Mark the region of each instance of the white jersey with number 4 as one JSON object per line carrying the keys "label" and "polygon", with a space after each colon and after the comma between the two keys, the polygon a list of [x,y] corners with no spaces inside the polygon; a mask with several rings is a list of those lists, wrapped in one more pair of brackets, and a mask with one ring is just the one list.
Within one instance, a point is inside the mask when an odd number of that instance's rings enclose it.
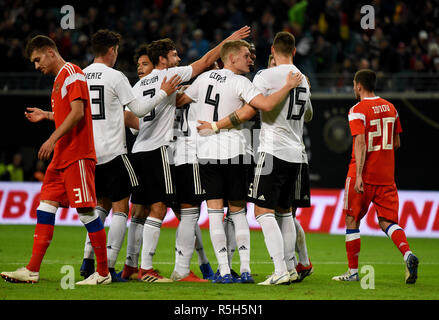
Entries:
{"label": "white jersey with number 4", "polygon": [[[305,148],[303,141],[303,131],[304,115],[306,110],[312,107],[310,99],[310,88],[304,76],[302,82],[299,86],[292,90],[286,100],[279,104],[272,110],[268,112],[261,112],[261,123],[260,142],[258,152],[265,152],[273,155],[276,157],[289,162],[300,163],[304,162],[303,156]],[[288,73],[292,71],[294,73],[299,72],[298,68],[291,64],[283,64],[278,66],[263,70],[257,73],[253,80],[253,84],[265,95],[270,95],[279,90],[284,86]]]}
{"label": "white jersey with number 4", "polygon": [[[151,151],[165,145],[169,145],[173,139],[173,127],[175,114],[176,94],[175,92],[162,100],[149,114],[139,120],[139,132],[133,147],[132,152],[134,153],[146,151]],[[185,66],[183,67],[175,67],[161,70],[155,69],[149,74],[138,81],[133,88],[135,92],[136,97],[140,97],[143,99],[151,99],[155,94],[159,92],[163,80],[166,75],[167,80],[177,74],[181,77],[181,81],[185,82],[190,80],[192,76],[192,66]]]}
{"label": "white jersey with number 4", "polygon": [[[215,122],[227,116],[243,106],[244,102],[248,103],[256,96],[261,93],[245,76],[238,75],[227,69],[207,71],[200,75],[188,89],[186,89],[185,94],[197,103],[197,119],[211,122]],[[245,136],[240,127],[228,130],[221,130],[218,134],[209,136],[197,136],[197,156],[201,159],[219,159],[221,160],[230,159],[248,152],[248,148]]]}
{"label": "white jersey with number 4", "polygon": [[94,63],[83,69],[89,90],[93,123],[93,130],[95,147],[98,165],[109,162],[116,157],[127,152],[124,119],[124,111],[123,107],[135,99],[132,88],[126,76],[122,73],[101,63]]}

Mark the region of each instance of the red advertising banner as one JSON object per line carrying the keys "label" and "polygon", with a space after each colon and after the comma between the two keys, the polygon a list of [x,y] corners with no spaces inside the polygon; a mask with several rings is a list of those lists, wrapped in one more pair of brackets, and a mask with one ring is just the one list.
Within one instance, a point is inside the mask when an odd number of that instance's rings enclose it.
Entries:
{"label": "red advertising banner", "polygon": [[[408,237],[422,237],[439,238],[439,191],[415,191],[399,190],[400,205],[399,210],[399,225],[404,228]],[[311,194],[311,208],[297,209],[297,218],[306,232],[314,232],[336,234],[345,234],[344,217],[342,211],[344,190],[336,189],[312,189]],[[0,224],[36,224],[36,210],[39,204],[39,199],[41,183],[24,183],[0,182]],[[375,208],[371,206],[360,227],[361,234],[368,235],[386,236],[379,228]],[[75,209],[67,208],[60,208],[57,213],[56,225],[81,225]],[[247,204],[247,218],[251,229],[261,229],[254,216],[252,203]],[[177,227],[178,221],[170,208],[163,222],[163,227]],[[208,218],[206,204],[202,203],[199,224],[203,228],[208,228]],[[106,227],[111,223],[111,213],[105,223]]]}

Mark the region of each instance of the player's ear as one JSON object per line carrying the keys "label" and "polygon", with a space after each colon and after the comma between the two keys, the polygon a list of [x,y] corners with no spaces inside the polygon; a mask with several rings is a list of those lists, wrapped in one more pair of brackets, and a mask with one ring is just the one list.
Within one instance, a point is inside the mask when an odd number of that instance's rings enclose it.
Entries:
{"label": "player's ear", "polygon": [[294,57],[296,53],[296,48],[294,48],[292,55]]}

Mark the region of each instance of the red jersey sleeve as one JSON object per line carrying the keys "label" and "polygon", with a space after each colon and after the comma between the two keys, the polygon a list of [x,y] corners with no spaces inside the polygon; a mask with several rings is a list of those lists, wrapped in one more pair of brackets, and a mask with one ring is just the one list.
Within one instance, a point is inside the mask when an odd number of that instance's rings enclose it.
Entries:
{"label": "red jersey sleeve", "polygon": [[359,102],[358,104],[352,107],[348,115],[349,124],[352,136],[355,136],[359,134],[363,134],[365,133],[366,125],[366,115],[361,109],[361,105]]}
{"label": "red jersey sleeve", "polygon": [[65,81],[66,91],[67,98],[69,102],[80,99],[81,100],[88,100],[88,89],[86,81],[84,74],[80,73],[75,73],[67,77]]}

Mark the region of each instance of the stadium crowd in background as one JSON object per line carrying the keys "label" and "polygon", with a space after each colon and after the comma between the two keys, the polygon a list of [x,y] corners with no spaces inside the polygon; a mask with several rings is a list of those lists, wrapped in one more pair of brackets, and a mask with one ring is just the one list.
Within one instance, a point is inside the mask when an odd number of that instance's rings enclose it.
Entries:
{"label": "stadium crowd in background", "polygon": [[[318,90],[320,84],[311,76],[315,73],[326,74],[340,74],[335,86],[344,88],[351,85],[351,73],[366,66],[377,72],[408,75],[423,73],[439,73],[439,28],[435,22],[439,20],[439,0],[410,1],[406,0],[370,1],[322,0],[286,0],[280,1],[228,0],[219,5],[212,2],[200,1],[159,0],[145,2],[136,0],[125,3],[121,1],[91,1],[75,3],[75,30],[63,30],[60,26],[60,4],[52,1],[21,1],[5,0],[0,2],[2,21],[0,25],[0,69],[4,72],[32,71],[31,66],[24,61],[23,51],[26,41],[37,33],[48,34],[56,43],[62,56],[83,68],[92,62],[93,56],[90,50],[90,35],[104,27],[122,34],[124,39],[117,66],[120,71],[135,73],[132,55],[138,45],[168,36],[175,41],[182,59],[181,64],[186,65],[196,60],[233,30],[245,24],[252,27],[251,41],[255,43],[257,51],[256,71],[266,67],[270,44],[275,33],[282,30],[291,32],[297,39],[297,65],[304,73],[310,75],[314,90]],[[375,30],[363,30],[360,25],[361,18],[360,7],[367,4],[373,6],[375,13]]]}

